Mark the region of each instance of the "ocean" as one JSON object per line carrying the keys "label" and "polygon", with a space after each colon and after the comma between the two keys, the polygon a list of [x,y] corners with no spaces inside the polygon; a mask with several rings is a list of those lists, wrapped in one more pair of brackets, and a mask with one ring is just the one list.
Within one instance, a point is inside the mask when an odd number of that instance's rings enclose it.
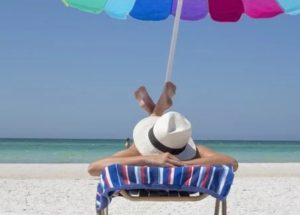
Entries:
{"label": "ocean", "polygon": [[[88,163],[94,160],[105,157],[125,148],[124,144],[126,140],[98,139],[14,139],[0,139],[0,163]],[[196,144],[202,144],[215,150],[232,156],[240,162],[255,163],[265,162],[266,163],[277,163],[300,162],[300,141],[255,141],[208,140],[197,140]]]}

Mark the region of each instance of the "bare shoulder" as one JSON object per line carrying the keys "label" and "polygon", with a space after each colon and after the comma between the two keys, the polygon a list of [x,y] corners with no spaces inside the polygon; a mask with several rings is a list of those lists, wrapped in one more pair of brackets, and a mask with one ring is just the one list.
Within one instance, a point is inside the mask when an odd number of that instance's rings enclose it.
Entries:
{"label": "bare shoulder", "polygon": [[120,151],[114,154],[113,157],[128,157],[137,156],[141,155],[138,151],[134,144],[132,145],[127,149]]}
{"label": "bare shoulder", "polygon": [[197,150],[201,158],[202,157],[207,157],[218,154],[217,152],[205,146],[201,145],[197,145]]}

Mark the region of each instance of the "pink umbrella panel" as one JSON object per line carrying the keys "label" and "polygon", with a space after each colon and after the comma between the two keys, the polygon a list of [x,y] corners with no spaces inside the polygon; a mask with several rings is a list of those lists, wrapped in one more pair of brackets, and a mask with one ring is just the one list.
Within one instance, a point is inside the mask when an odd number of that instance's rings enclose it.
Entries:
{"label": "pink umbrella panel", "polygon": [[[252,18],[270,18],[282,14],[286,14],[295,15],[300,13],[300,0],[183,0],[181,15],[181,20],[199,20],[204,18],[209,14],[214,21],[223,22],[235,22],[239,20],[243,14],[245,14]],[[166,19],[171,15],[176,15],[176,11],[178,0],[62,0],[68,6],[73,7],[86,12],[97,13],[106,12],[109,16],[120,19],[125,19],[129,16],[139,20],[148,20],[157,21]]]}

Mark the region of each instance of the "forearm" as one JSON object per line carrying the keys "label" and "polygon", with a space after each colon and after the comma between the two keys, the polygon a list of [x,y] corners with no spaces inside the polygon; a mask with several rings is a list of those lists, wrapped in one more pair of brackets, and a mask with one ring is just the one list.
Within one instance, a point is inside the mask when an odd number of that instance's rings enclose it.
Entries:
{"label": "forearm", "polygon": [[124,157],[116,157],[112,156],[112,157],[105,158],[101,160],[96,161],[90,164],[88,170],[89,173],[94,176],[98,176],[106,166],[108,166],[112,164],[118,164],[137,165],[146,165],[146,160],[145,162],[144,156],[140,156]]}
{"label": "forearm", "polygon": [[225,164],[228,165],[232,165],[235,172],[238,168],[238,162],[234,159],[228,156],[222,155],[212,155],[212,156],[200,158],[192,159],[194,160],[183,161],[183,164],[186,165],[221,165]]}
{"label": "forearm", "polygon": [[105,160],[105,166],[107,166],[113,164],[119,164],[136,165],[146,165],[145,156],[141,156],[142,155],[138,156],[124,157],[114,157],[114,156],[109,158]]}

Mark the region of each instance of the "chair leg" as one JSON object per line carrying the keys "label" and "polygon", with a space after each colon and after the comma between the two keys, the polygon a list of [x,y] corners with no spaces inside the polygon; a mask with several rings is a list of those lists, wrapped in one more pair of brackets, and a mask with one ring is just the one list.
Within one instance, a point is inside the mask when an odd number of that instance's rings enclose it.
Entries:
{"label": "chair leg", "polygon": [[214,215],[219,215],[220,201],[221,200],[216,199],[215,208],[215,210]]}
{"label": "chair leg", "polygon": [[108,206],[107,208],[101,210],[96,214],[99,215],[108,215]]}
{"label": "chair leg", "polygon": [[222,200],[222,215],[227,215],[227,203],[225,199],[223,202]]}

